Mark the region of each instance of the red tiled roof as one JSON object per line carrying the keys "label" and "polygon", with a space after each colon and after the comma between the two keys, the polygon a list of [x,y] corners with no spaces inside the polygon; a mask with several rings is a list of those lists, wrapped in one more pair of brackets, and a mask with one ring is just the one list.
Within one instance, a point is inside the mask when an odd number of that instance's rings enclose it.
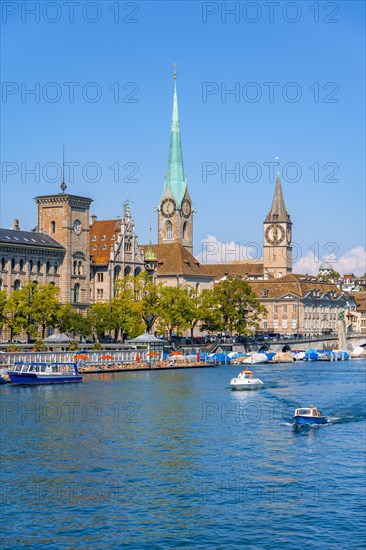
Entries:
{"label": "red tiled roof", "polygon": [[236,262],[234,263],[212,264],[205,264],[205,267],[208,273],[210,273],[216,280],[221,278],[225,276],[232,277],[237,277],[246,278],[256,276],[263,276],[263,263],[251,262]]}
{"label": "red tiled roof", "polygon": [[90,229],[90,250],[91,260],[93,264],[106,264],[109,262],[111,245],[115,243],[120,229],[120,220],[101,220],[94,222]]}
{"label": "red tiled roof", "polygon": [[[197,259],[182,245],[178,243],[174,243],[170,244],[154,244],[152,247],[157,257],[158,263],[157,274],[169,276],[172,275],[179,275],[199,277],[206,277],[211,279],[211,276],[206,266],[201,265]],[[141,248],[146,252],[149,246],[144,244]]]}

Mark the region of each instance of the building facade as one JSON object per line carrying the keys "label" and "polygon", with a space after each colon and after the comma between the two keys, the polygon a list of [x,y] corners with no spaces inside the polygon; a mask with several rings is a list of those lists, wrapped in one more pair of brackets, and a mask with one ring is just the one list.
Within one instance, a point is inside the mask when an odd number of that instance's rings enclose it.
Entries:
{"label": "building facade", "polygon": [[143,251],[138,243],[138,239],[135,229],[135,224],[130,211],[130,206],[127,201],[124,206],[124,213],[121,219],[97,221],[96,216],[92,216],[90,228],[90,271],[91,275],[90,298],[91,303],[111,301],[115,292],[115,285],[117,281],[128,275],[136,276],[145,269],[145,263]]}
{"label": "building facade", "polygon": [[62,275],[62,266],[66,253],[66,249],[57,241],[45,234],[20,230],[19,221],[15,219],[14,224],[14,229],[0,229],[0,290],[5,290],[8,298],[13,291],[22,288],[26,282],[32,281],[40,285],[54,284],[56,286],[60,286],[60,282]]}
{"label": "building facade", "polygon": [[301,275],[290,274],[277,279],[273,278],[266,280],[248,281],[260,303],[266,307],[268,313],[261,319],[260,328],[261,332],[268,333],[293,334],[301,334],[305,336],[324,335],[336,333],[340,314],[344,315],[348,312],[352,314],[356,312],[357,305],[353,297],[343,292],[334,284],[325,282],[316,277]]}
{"label": "building facade", "polygon": [[47,234],[60,244],[65,250],[64,258],[60,267],[59,288],[60,286],[60,301],[63,303],[70,302],[82,310],[90,305],[90,241],[89,210],[92,199],[63,193],[53,195],[39,196],[35,198],[38,208],[38,221],[37,232]]}

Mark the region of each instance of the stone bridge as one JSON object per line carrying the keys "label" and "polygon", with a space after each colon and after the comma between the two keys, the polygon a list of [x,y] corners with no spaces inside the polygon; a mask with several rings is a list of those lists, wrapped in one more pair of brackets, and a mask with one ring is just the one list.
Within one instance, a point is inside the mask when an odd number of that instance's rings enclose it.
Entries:
{"label": "stone bridge", "polygon": [[[322,336],[310,338],[294,339],[286,339],[272,340],[264,342],[260,342],[254,343],[249,346],[252,350],[259,350],[262,346],[266,346],[274,351],[282,351],[286,345],[291,349],[303,349],[303,350],[311,348],[318,349],[337,349],[339,346],[338,336],[334,335],[332,336]],[[347,349],[352,350],[358,346],[366,347],[366,335],[347,335]],[[243,351],[244,346],[226,343],[222,343],[219,347],[224,351]]]}

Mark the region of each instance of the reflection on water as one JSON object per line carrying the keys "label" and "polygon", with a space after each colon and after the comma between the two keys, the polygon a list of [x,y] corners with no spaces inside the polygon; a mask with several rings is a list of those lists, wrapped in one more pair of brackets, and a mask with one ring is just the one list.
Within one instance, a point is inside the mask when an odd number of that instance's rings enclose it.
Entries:
{"label": "reflection on water", "polygon": [[[363,535],[360,519],[364,504],[363,480],[365,421],[364,391],[365,361],[332,364],[257,366],[254,373],[266,383],[259,391],[233,391],[228,387],[236,369],[230,366],[205,370],[104,374],[89,377],[80,385],[25,387],[2,386],[2,467],[4,508],[2,534],[6,548],[59,548],[92,547],[168,548],[172,547],[235,548],[247,545],[253,548],[342,547],[346,535],[348,548],[362,547]],[[314,427],[293,427],[293,409],[311,404],[318,406],[331,421],[326,425]],[[349,374],[345,385],[341,375],[346,367]]]}

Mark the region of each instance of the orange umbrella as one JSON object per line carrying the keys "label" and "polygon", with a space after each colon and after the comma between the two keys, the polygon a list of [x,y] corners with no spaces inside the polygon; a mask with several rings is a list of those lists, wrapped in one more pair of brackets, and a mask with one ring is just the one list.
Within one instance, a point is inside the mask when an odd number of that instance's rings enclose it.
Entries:
{"label": "orange umbrella", "polygon": [[104,355],[101,357],[103,360],[109,360],[113,359],[113,356],[112,356],[108,354]]}
{"label": "orange umbrella", "polygon": [[86,354],[78,354],[73,356],[75,357],[73,358],[78,359],[87,359],[88,357],[88,355]]}
{"label": "orange umbrella", "polygon": [[161,354],[158,352],[154,351],[147,354],[149,356],[158,356]]}
{"label": "orange umbrella", "polygon": [[178,356],[182,355],[182,353],[177,351],[175,351],[170,354],[174,356]]}
{"label": "orange umbrella", "polygon": [[141,362],[140,356],[138,353],[136,356],[136,362],[139,363]]}

